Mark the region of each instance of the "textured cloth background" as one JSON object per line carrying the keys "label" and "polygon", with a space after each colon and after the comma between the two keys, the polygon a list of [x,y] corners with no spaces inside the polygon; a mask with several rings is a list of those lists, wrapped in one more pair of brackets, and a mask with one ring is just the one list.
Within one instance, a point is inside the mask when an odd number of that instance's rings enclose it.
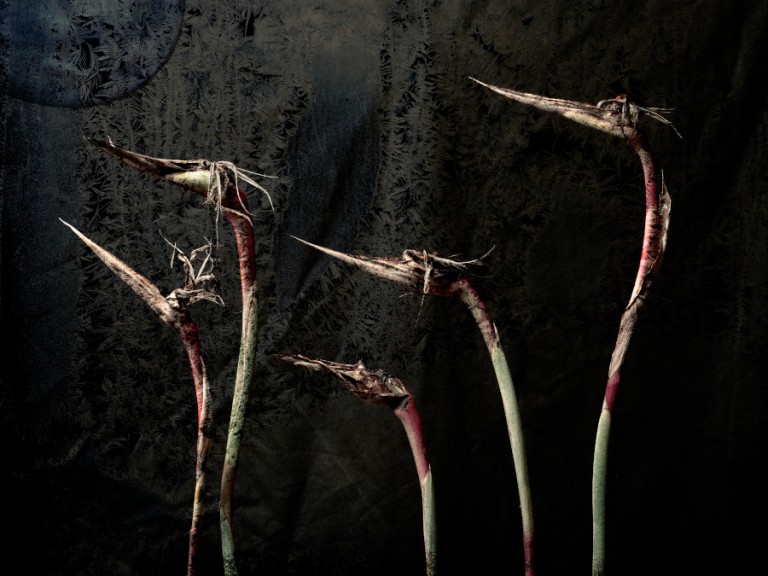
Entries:
{"label": "textured cloth background", "polygon": [[[590,482],[593,444],[611,350],[639,259],[644,209],[640,164],[620,141],[528,109],[477,86],[466,77],[544,95],[593,102],[627,91],[642,106],[671,106],[683,141],[661,123],[645,126],[673,199],[668,256],[631,345],[617,405],[609,462],[607,568],[612,575],[730,573],[761,557],[768,501],[762,461],[768,437],[766,370],[768,272],[767,125],[768,5],[762,2],[373,0],[151,1],[4,1],[2,5],[2,265],[0,405],[8,513],[4,575],[183,574],[194,478],[195,408],[192,382],[179,340],[57,220],[61,216],[169,292],[182,281],[161,233],[188,252],[216,234],[215,217],[193,194],[157,182],[105,156],[82,137],[112,138],[116,145],[158,157],[223,159],[278,178],[264,181],[276,208],[254,193],[261,292],[258,366],[236,489],[236,542],[242,575],[420,574],[423,570],[419,489],[405,434],[391,414],[364,406],[331,380],[272,362],[271,352],[298,353],[385,369],[407,382],[421,409],[435,480],[439,560],[446,573],[475,573],[481,565],[522,574],[519,509],[503,414],[488,356],[469,314],[458,301],[425,299],[336,263],[297,243],[290,235],[353,253],[393,257],[409,247],[472,259],[494,248],[475,278],[501,334],[521,402],[532,484],[540,576],[588,573],[591,556]],[[214,395],[217,432],[211,466],[220,470],[239,340],[239,287],[231,231],[222,226],[218,270],[227,307],[195,306]],[[221,573],[214,473],[208,492],[202,548],[208,575]]]}

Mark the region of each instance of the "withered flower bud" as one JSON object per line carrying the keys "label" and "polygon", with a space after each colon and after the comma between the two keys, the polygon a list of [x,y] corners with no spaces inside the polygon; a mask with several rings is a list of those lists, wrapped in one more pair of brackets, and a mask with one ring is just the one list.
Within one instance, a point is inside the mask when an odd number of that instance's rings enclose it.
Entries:
{"label": "withered flower bud", "polygon": [[411,396],[402,381],[395,377],[388,374],[382,370],[368,370],[361,360],[355,364],[345,364],[310,358],[302,355],[275,354],[274,357],[285,362],[304,367],[317,371],[329,373],[338,377],[353,394],[368,404],[395,409]]}

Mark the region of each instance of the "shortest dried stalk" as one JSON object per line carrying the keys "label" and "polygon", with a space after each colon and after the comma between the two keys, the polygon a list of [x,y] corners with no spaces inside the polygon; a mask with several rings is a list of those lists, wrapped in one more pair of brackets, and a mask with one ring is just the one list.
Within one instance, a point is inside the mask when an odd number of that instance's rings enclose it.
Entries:
{"label": "shortest dried stalk", "polygon": [[456,296],[465,304],[471,313],[482,335],[491,359],[502,401],[515,468],[522,523],[525,576],[534,576],[534,536],[533,509],[520,413],[511,375],[496,327],[491,319],[485,303],[465,275],[468,266],[479,262],[483,258],[467,261],[456,261],[431,254],[425,251],[406,249],[401,257],[385,258],[354,256],[336,251],[295,238],[303,243],[347,263],[363,269],[372,274],[420,291],[423,295]]}
{"label": "shortest dried stalk", "polygon": [[[188,561],[188,576],[192,576],[197,573],[198,556],[202,510],[202,497],[205,485],[207,463],[213,437],[213,425],[210,390],[203,358],[198,329],[189,312],[189,305],[200,300],[208,300],[223,305],[222,300],[216,289],[218,284],[211,271],[213,263],[210,253],[211,243],[193,251],[189,258],[173,244],[174,254],[172,258],[181,260],[185,271],[185,286],[171,292],[167,297],[163,297],[155,285],[112,254],[91,240],[74,227],[62,220],[105,264],[111,270],[150,306],[160,319],[179,334],[189,359],[196,392],[198,423],[196,478],[189,542]],[[196,272],[192,263],[203,255],[203,261]]]}
{"label": "shortest dried stalk", "polygon": [[343,364],[310,358],[302,355],[285,355],[277,354],[273,357],[288,363],[337,376],[353,394],[368,404],[392,409],[404,427],[414,457],[421,488],[423,520],[423,527],[427,576],[436,575],[436,537],[435,510],[431,469],[424,442],[422,424],[414,399],[401,380],[380,370],[373,371],[366,368],[361,361],[356,364]]}

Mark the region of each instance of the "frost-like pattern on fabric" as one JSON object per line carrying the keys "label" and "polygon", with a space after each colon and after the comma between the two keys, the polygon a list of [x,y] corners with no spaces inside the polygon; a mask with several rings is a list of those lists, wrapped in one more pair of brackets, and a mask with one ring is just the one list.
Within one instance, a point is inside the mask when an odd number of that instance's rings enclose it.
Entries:
{"label": "frost-like pattern on fabric", "polygon": [[[241,570],[265,575],[420,574],[422,567],[418,486],[397,423],[338,392],[324,380],[267,360],[273,351],[383,367],[403,378],[418,401],[434,471],[442,563],[469,574],[486,564],[519,567],[514,474],[492,374],[481,339],[459,301],[432,299],[350,269],[294,241],[290,234],[352,254],[394,255],[409,246],[461,262],[492,251],[473,279],[491,307],[517,386],[530,461],[541,576],[589,572],[590,466],[604,373],[639,258],[643,216],[642,180],[631,151],[588,130],[508,102],[467,79],[591,103],[627,92],[642,106],[673,107],[683,142],[661,125],[649,127],[664,176],[675,195],[675,224],[657,295],[638,328],[625,364],[626,392],[616,404],[621,414],[609,487],[614,525],[608,561],[619,575],[731,570],[740,559],[757,560],[760,523],[768,510],[767,479],[756,464],[766,442],[768,307],[766,152],[768,118],[763,83],[768,15],[767,4],[493,0],[253,0],[161,2],[1,2],[5,67],[14,77],[3,88],[1,368],[0,411],[13,497],[19,507],[7,548],[34,552],[10,556],[2,571],[12,574],[173,574],[183,570],[194,475],[195,401],[181,344],[58,223],[59,216],[94,237],[168,293],[181,279],[165,237],[186,253],[216,237],[216,216],[195,194],[155,181],[99,152],[82,135],[157,157],[222,160],[278,178],[267,183],[276,211],[260,193],[250,195],[256,230],[261,322],[256,382],[250,402],[235,504]],[[231,232],[221,225],[216,269],[226,307],[196,308],[218,422],[228,420],[237,353],[240,290]],[[9,42],[8,17],[29,5],[27,30],[45,32],[40,47]],[[22,63],[32,49],[54,48],[55,39],[65,39],[50,75]],[[224,432],[219,430],[210,464],[221,466]],[[210,530],[201,548],[216,551],[218,534]],[[212,504],[202,520],[214,526],[218,515]],[[218,575],[221,559],[211,553],[209,569]],[[368,455],[371,441],[381,448],[376,459]]]}

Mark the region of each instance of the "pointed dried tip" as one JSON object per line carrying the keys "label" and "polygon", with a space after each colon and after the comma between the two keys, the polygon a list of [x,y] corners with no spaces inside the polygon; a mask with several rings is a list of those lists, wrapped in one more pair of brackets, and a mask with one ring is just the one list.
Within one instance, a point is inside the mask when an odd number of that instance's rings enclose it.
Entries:
{"label": "pointed dried tip", "polygon": [[425,294],[444,296],[454,295],[458,289],[458,283],[468,264],[477,264],[484,256],[478,259],[462,262],[440,257],[425,251],[406,249],[400,258],[380,258],[360,256],[354,256],[311,243],[296,237],[290,236],[298,241],[344,262],[358,267],[372,274],[411,288],[420,289]]}
{"label": "pointed dried tip", "polygon": [[411,270],[397,259],[362,257],[354,256],[311,243],[295,236],[290,236],[300,242],[348,264],[358,267],[372,274],[409,287],[419,287],[423,279],[421,279],[414,275]]}
{"label": "pointed dried tip", "polygon": [[323,372],[327,370],[319,362],[308,357],[301,355],[297,355],[274,353],[273,352],[272,357],[283,362],[310,369],[311,370]]}
{"label": "pointed dried tip", "polygon": [[161,320],[170,325],[176,325],[179,319],[179,313],[161,294],[158,288],[146,278],[131,268],[125,263],[91,240],[72,225],[61,219],[62,223],[72,230],[106,265],[154,310]]}
{"label": "pointed dried tip", "polygon": [[176,184],[207,197],[209,192],[211,175],[210,170],[211,165],[210,161],[201,159],[197,160],[178,160],[157,158],[137,153],[114,145],[111,140],[105,141],[89,138],[85,139],[107,154],[121,161],[127,165],[140,170],[156,178]]}
{"label": "pointed dried tip", "polygon": [[530,93],[522,92],[485,83],[471,77],[469,78],[475,82],[491,90],[508,98],[544,111],[558,113],[564,117],[581,124],[612,135],[626,139],[632,135],[636,126],[636,109],[634,110],[635,114],[631,114],[633,108],[631,104],[629,108],[630,114],[626,114],[618,107],[610,106],[602,107],[595,105],[562,99],[550,98]]}
{"label": "pointed dried tip", "polygon": [[287,363],[317,371],[333,374],[343,381],[349,391],[365,402],[372,405],[394,409],[401,405],[404,400],[411,397],[403,382],[379,369],[375,371],[367,369],[361,361],[355,364],[345,364],[310,358],[302,355],[273,354],[273,357]]}

